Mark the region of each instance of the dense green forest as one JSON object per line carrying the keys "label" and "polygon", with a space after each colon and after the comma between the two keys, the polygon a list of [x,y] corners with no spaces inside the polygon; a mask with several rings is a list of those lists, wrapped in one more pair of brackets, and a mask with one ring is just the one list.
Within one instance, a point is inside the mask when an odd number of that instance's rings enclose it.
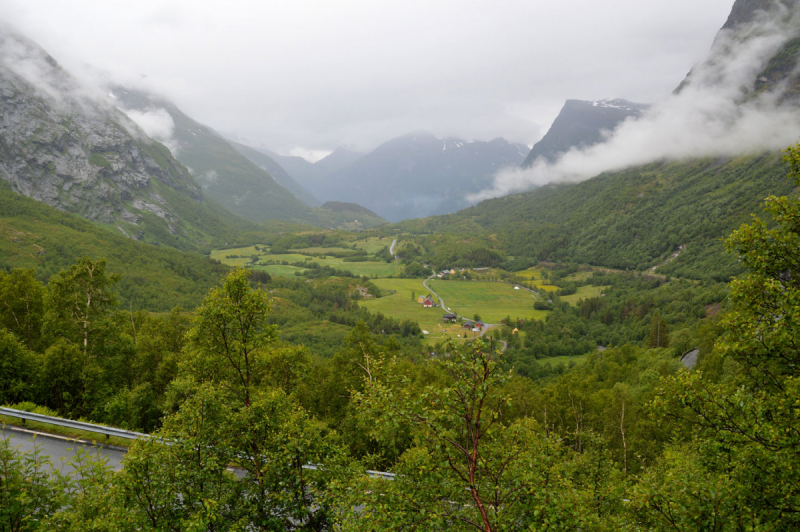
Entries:
{"label": "dense green forest", "polygon": [[[573,263],[554,264],[547,271],[555,291],[536,301],[551,310],[542,321],[510,317],[490,335],[507,343],[504,351],[486,339],[425,346],[417,324],[367,312],[358,301],[381,293],[369,277],[307,274],[293,278],[272,278],[264,272],[236,269],[221,277],[190,314],[178,309],[157,315],[119,302],[117,290],[123,280],[101,259],[79,258],[43,279],[35,270],[17,268],[0,275],[0,403],[151,432],[158,437],[133,443],[121,472],[113,473],[87,453],[72,459],[76,474],[0,442],[0,525],[9,530],[717,530],[795,530],[800,523],[797,344],[800,283],[796,274],[800,244],[800,199],[770,196],[766,199],[767,220],[753,219],[728,236],[724,246],[742,273],[732,281],[585,268]],[[463,237],[424,235],[404,246],[406,261],[421,260],[436,243],[458,248]],[[332,244],[337,236],[283,235],[271,245]],[[581,364],[545,370],[544,358],[583,355]],[[800,146],[787,153],[793,183],[800,183]],[[691,347],[700,349],[697,367],[686,369],[679,356]],[[466,250],[491,249],[496,239],[476,235]],[[571,305],[562,299],[585,287],[603,288]],[[392,480],[365,473],[374,469],[393,472]]]}

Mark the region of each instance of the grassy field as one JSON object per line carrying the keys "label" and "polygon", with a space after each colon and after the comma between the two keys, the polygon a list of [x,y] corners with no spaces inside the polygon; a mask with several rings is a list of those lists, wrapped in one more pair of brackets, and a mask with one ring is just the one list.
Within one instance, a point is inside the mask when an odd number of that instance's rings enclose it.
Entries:
{"label": "grassy field", "polygon": [[608,287],[598,286],[586,285],[578,287],[576,294],[561,297],[561,300],[571,304],[572,305],[576,305],[579,300],[598,296],[603,293],[604,289]]}
{"label": "grassy field", "polygon": [[430,280],[429,285],[444,301],[448,307],[462,316],[471,317],[477,312],[486,323],[498,323],[509,314],[513,318],[527,318],[542,319],[546,316],[547,312],[532,309],[536,298],[526,290],[517,290],[512,286],[506,283],[473,281],[450,281]]}
{"label": "grassy field", "polygon": [[283,265],[267,265],[265,266],[257,266],[254,268],[255,270],[266,271],[270,276],[277,277],[295,277],[295,272],[300,271],[304,269],[293,266]]}
{"label": "grassy field", "polygon": [[[308,256],[296,253],[274,255],[256,251],[254,246],[249,247],[212,251],[211,257],[231,267],[244,266],[249,263],[253,255],[258,255],[260,260],[264,262],[280,262],[285,261],[290,263],[305,262],[316,262],[337,269],[349,271],[358,276],[379,277],[385,277],[399,275],[405,269],[397,260],[390,263],[380,261],[354,262],[345,262],[343,258],[326,257],[325,259]],[[262,267],[272,275],[272,271],[285,273],[275,273],[279,275],[294,274],[282,266],[282,270],[273,265],[262,265]],[[306,248],[309,250],[313,249],[317,250],[330,249],[334,248]],[[341,251],[345,249],[336,248]]]}
{"label": "grassy field", "polygon": [[[446,324],[440,320],[445,312],[440,308],[436,307],[426,309],[416,301],[420,295],[428,295],[429,293],[422,285],[422,279],[377,279],[373,281],[380,288],[387,291],[392,290],[396,293],[373,300],[359,301],[359,305],[370,310],[370,312],[380,312],[395,319],[402,320],[406,319],[416,321],[422,329],[430,332],[426,337],[427,343],[435,343],[450,338],[458,340],[460,334],[462,339],[465,334],[474,335],[474,333],[465,330],[458,324]],[[412,291],[415,297],[411,299]]]}
{"label": "grassy field", "polygon": [[358,249],[362,249],[369,254],[375,254],[385,247],[390,247],[392,242],[394,239],[391,237],[374,237],[354,242]]}

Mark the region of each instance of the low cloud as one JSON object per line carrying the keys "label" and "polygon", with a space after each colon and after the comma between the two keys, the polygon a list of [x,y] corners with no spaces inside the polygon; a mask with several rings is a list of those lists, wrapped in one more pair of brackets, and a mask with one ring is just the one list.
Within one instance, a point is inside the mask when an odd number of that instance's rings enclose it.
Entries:
{"label": "low cloud", "polygon": [[174,136],[175,123],[169,113],[165,110],[160,108],[153,108],[142,111],[134,110],[123,110],[133,122],[137,124],[149,137],[162,143],[175,155],[178,149],[178,143]]}
{"label": "low cloud", "polygon": [[681,91],[652,106],[641,118],[624,121],[603,143],[584,149],[574,149],[552,164],[540,159],[529,169],[506,169],[496,175],[492,187],[468,197],[469,201],[474,202],[519,192],[554,182],[576,182],[588,179],[606,171],[612,171],[657,161],[713,156],[728,156],[779,150],[796,141],[800,135],[800,114],[796,107],[780,105],[780,98],[785,87],[758,94],[753,90],[754,82],[769,60],[791,38],[797,36],[800,16],[787,21],[762,19],[746,27],[720,33],[708,57],[695,68]]}

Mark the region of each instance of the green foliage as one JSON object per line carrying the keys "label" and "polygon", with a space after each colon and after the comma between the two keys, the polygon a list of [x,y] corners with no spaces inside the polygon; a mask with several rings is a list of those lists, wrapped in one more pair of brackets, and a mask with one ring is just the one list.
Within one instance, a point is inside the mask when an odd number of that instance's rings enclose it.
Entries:
{"label": "green foliage", "polygon": [[53,277],[48,285],[47,298],[47,327],[51,333],[81,347],[85,354],[95,355],[96,335],[104,333],[109,312],[117,303],[112,287],[120,278],[116,275],[105,275],[106,263],[104,259],[93,261],[87,257],[83,257],[69,269]]}
{"label": "green foliage", "polygon": [[[0,269],[35,268],[38,280],[46,280],[67,268],[82,256],[106,258],[109,271],[122,274],[118,288],[123,304],[156,311],[167,311],[176,306],[192,308],[198,304],[207,290],[221,279],[229,269],[219,263],[197,255],[184,253],[165,247],[156,247],[133,241],[119,234],[115,234],[76,216],[65,213],[11,192],[4,183],[0,183],[0,228],[15,233],[13,238],[0,240]],[[21,304],[25,296],[19,278],[12,281],[23,293],[6,295]],[[0,315],[6,324],[8,318],[6,305],[0,304]]]}
{"label": "green foliage", "polygon": [[268,363],[268,348],[276,341],[276,329],[268,324],[270,305],[267,295],[261,291],[252,290],[249,283],[250,271],[241,269],[231,272],[219,287],[212,289],[196,312],[195,326],[188,332],[188,348],[187,355],[182,362],[182,368],[185,373],[200,382],[217,382],[249,407],[252,390],[265,376]]}
{"label": "green foliage", "polygon": [[44,314],[44,288],[36,279],[34,270],[15,269],[9,274],[0,271],[0,324],[15,334],[26,343],[29,350],[39,346],[36,340],[40,337]]}
{"label": "green foliage", "polygon": [[[642,520],[653,524],[653,529],[665,529],[676,526],[675,520],[696,526],[721,528],[733,521],[750,530],[787,530],[797,528],[800,505],[800,479],[796,465],[800,456],[800,442],[796,429],[798,422],[797,398],[800,394],[797,342],[799,320],[800,280],[796,275],[800,220],[800,203],[794,198],[769,196],[765,208],[774,218],[776,226],[773,230],[758,218],[736,231],[726,241],[727,248],[741,259],[750,272],[731,283],[732,310],[722,321],[725,333],[715,346],[723,366],[714,382],[697,373],[684,373],[666,381],[655,406],[657,413],[668,420],[675,420],[694,429],[688,456],[668,456],[641,488],[639,508]],[[800,166],[800,150],[796,145],[787,154],[794,179]],[[686,494],[708,495],[691,504]]]}

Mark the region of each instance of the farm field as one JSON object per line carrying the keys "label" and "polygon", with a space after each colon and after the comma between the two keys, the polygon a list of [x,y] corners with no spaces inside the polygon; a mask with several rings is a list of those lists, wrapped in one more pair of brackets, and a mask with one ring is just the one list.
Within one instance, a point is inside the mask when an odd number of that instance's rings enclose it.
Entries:
{"label": "farm field", "polygon": [[332,253],[351,252],[355,251],[351,248],[337,247],[309,247],[307,248],[303,248],[293,249],[289,250],[293,253],[305,254],[303,253],[324,254]]}
{"label": "farm field", "polygon": [[576,305],[580,299],[590,298],[599,296],[608,287],[600,286],[585,285],[578,287],[577,293],[567,296],[562,296],[560,299],[572,305]]}
{"label": "farm field", "polygon": [[300,271],[304,269],[293,266],[283,265],[260,265],[254,267],[255,270],[262,271],[266,271],[270,276],[275,277],[295,277],[295,272]]}
{"label": "farm field", "polygon": [[362,249],[369,254],[374,254],[380,251],[382,248],[391,246],[391,242],[395,239],[391,237],[374,237],[362,240],[358,240],[354,243],[358,249]]}
{"label": "farm field", "polygon": [[513,286],[507,283],[495,282],[467,281],[451,281],[431,280],[428,284],[444,301],[448,307],[462,316],[470,317],[477,313],[487,323],[498,323],[507,316],[514,318],[524,318],[544,319],[548,311],[533,310],[533,304],[536,300],[533,294],[526,290],[515,290]]}
{"label": "farm field", "polygon": [[[374,313],[380,312],[395,319],[402,320],[408,319],[419,323],[421,329],[426,330],[431,334],[426,335],[426,342],[432,344],[450,338],[457,340],[460,334],[463,339],[464,334],[474,335],[474,333],[467,331],[459,324],[445,324],[441,319],[445,311],[439,307],[425,308],[415,300],[421,295],[428,295],[428,291],[423,287],[421,279],[376,279],[372,282],[383,290],[389,291],[393,289],[396,293],[376,299],[359,301],[359,306],[365,308]],[[411,295],[413,291],[416,297],[412,300]]]}
{"label": "farm field", "polygon": [[[379,277],[385,277],[399,275],[405,268],[397,261],[387,263],[382,261],[346,262],[341,258],[330,257],[322,258],[311,257],[297,253],[282,254],[274,255],[256,251],[254,246],[221,250],[216,250],[211,253],[211,258],[233,267],[244,266],[249,263],[252,255],[258,255],[261,262],[280,262],[285,261],[290,263],[303,262],[318,262],[322,267],[326,265],[336,269],[347,270],[358,276]],[[271,270],[275,265],[262,264],[258,269],[265,268],[272,276]],[[335,249],[333,248],[307,248],[311,249]],[[341,251],[345,248],[334,248]],[[229,258],[232,254],[238,257]],[[293,270],[290,275],[294,274]]]}

